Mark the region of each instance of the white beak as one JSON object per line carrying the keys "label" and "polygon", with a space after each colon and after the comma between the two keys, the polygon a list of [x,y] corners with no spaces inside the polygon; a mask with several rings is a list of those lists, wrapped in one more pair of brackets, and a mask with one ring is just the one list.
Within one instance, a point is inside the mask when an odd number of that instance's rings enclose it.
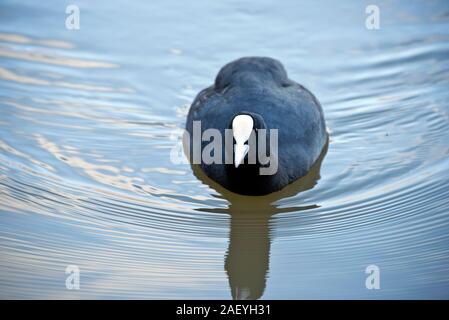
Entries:
{"label": "white beak", "polygon": [[249,146],[244,144],[243,145],[239,144],[235,144],[234,147],[235,147],[234,152],[234,160],[235,168],[236,168],[242,163],[243,163],[245,157],[249,150]]}
{"label": "white beak", "polygon": [[233,135],[236,142],[234,150],[234,164],[236,168],[242,163],[249,150],[249,146],[244,144],[248,141],[250,136],[253,129],[254,123],[252,117],[248,115],[242,114],[243,115],[238,115],[234,118],[232,123]]}

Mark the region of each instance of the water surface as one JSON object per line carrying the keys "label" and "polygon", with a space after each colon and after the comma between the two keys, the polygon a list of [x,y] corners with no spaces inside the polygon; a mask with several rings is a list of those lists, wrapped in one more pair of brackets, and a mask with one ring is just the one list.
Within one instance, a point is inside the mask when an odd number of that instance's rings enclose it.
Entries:
{"label": "water surface", "polygon": [[[376,1],[381,13],[380,30],[368,30],[365,26],[365,1],[299,3],[289,1],[197,1],[189,1],[188,5],[175,1],[120,2],[116,1],[76,1],[81,13],[80,31],[65,29],[65,2],[6,1],[0,4],[0,298],[258,298],[269,299],[330,298],[449,298],[449,6],[447,1]],[[321,100],[330,134],[328,150],[309,175],[280,192],[262,198],[241,197],[222,190],[186,164],[173,164],[169,153],[178,142],[176,133],[183,128],[188,107],[198,91],[210,85],[222,64],[247,55],[271,56],[283,62],[291,78],[308,87]],[[365,267],[374,264],[381,269],[381,289],[368,291],[365,286]],[[78,265],[81,271],[81,290],[66,290],[66,265]]]}

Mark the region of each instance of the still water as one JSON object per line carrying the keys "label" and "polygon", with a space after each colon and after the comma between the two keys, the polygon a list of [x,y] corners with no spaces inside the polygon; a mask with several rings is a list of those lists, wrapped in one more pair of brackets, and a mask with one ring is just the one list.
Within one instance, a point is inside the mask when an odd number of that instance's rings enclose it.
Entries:
{"label": "still water", "polygon": [[[328,298],[449,298],[449,3],[445,1],[374,1],[380,10],[380,30],[368,30],[365,25],[367,1],[322,2],[274,1],[178,1],[72,1],[80,8],[80,30],[66,29],[66,1],[5,1],[0,6],[0,298],[261,298],[265,299]],[[198,91],[211,84],[220,67],[233,59],[250,55],[275,57],[284,63],[290,77],[310,89],[322,103],[330,136],[329,148],[308,176],[278,193],[263,197],[241,197],[222,190],[187,164],[170,162],[170,151],[178,144],[176,132],[183,128],[188,107]],[[66,266],[75,264],[80,270],[80,290],[66,290]],[[365,267],[374,264],[380,269],[380,290],[367,290]]]}

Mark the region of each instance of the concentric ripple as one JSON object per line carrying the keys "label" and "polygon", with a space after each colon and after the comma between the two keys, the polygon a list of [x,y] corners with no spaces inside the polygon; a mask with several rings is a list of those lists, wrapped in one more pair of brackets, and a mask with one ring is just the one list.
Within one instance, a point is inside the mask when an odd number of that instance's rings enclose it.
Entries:
{"label": "concentric ripple", "polygon": [[[449,7],[445,1],[406,5],[381,2],[381,30],[370,31],[364,27],[365,7],[357,1],[337,8],[333,3],[298,5],[294,0],[281,5],[263,0],[256,11],[251,2],[202,4],[198,1],[181,11],[172,3],[140,3],[127,8],[105,1],[81,3],[82,27],[78,32],[64,29],[65,7],[33,3],[3,3],[0,37],[0,298],[290,298],[449,298]],[[179,130],[183,127],[188,106],[198,91],[210,84],[221,65],[235,58],[247,55],[275,56],[284,63],[291,77],[315,92],[323,106],[330,135],[329,147],[308,175],[280,192],[264,197],[242,197],[223,190],[190,165],[171,161],[171,153],[179,150]],[[381,269],[381,290],[365,289],[365,267],[374,264]],[[67,290],[65,270],[70,264],[80,267],[80,290]],[[26,12],[37,10],[43,14],[31,15]]]}

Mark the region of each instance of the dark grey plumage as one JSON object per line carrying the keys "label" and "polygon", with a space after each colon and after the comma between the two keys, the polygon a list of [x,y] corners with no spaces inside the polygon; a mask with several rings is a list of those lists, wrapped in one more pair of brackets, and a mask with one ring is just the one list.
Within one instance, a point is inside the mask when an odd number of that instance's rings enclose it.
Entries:
{"label": "dark grey plumage", "polygon": [[[256,128],[278,129],[278,171],[273,175],[258,175],[261,164],[250,165],[245,163],[236,168],[232,165],[224,165],[225,151],[221,164],[200,164],[201,168],[210,178],[229,190],[237,193],[251,195],[261,195],[277,191],[306,174],[320,155],[327,142],[328,137],[325,126],[325,122],[321,105],[312,93],[302,86],[288,78],[285,69],[279,61],[270,58],[258,57],[245,57],[232,62],[224,66],[219,72],[213,85],[201,91],[197,96],[192,104],[187,117],[186,128],[192,138],[193,130],[192,125],[194,120],[201,120],[202,132],[210,128],[219,129],[224,138],[225,129],[229,129],[234,116],[241,113],[251,114],[255,120]],[[203,142],[203,147],[209,142]]]}

